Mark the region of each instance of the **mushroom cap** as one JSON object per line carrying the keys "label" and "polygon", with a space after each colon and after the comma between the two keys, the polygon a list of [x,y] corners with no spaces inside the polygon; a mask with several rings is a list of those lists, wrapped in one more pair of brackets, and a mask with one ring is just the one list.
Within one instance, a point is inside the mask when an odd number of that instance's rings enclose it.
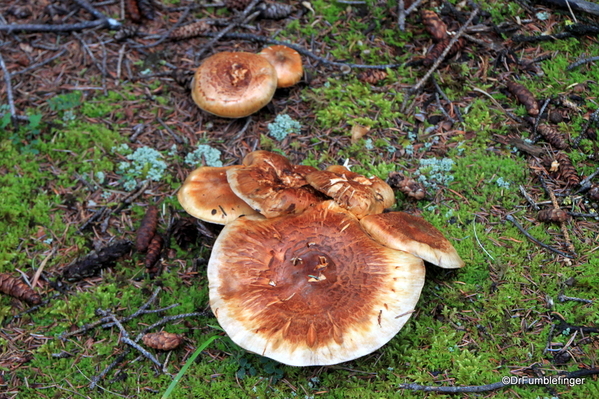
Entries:
{"label": "mushroom cap", "polygon": [[422,260],[405,252],[393,250],[378,243],[363,231],[356,217],[331,201],[324,201],[300,214],[260,220],[253,215],[238,219],[225,226],[214,245],[208,267],[210,305],[220,324],[233,341],[247,350],[292,366],[330,365],[348,361],[373,352],[392,339],[409,318],[418,300],[424,281],[425,270]]}
{"label": "mushroom cap", "polygon": [[279,154],[260,150],[248,154],[243,161],[243,167],[232,169],[227,172],[227,179],[233,192],[256,210],[268,218],[276,217],[284,214],[297,213],[301,212],[314,204],[323,200],[323,196],[310,187],[304,177],[308,173],[316,171],[316,168],[303,165],[294,165],[285,157]]}
{"label": "mushroom cap", "polygon": [[298,83],[301,79],[303,75],[303,68],[301,56],[297,51],[289,47],[282,45],[275,45],[263,49],[259,54],[261,56],[267,59],[274,67],[277,73],[278,81],[277,88],[284,88],[292,86]]}
{"label": "mushroom cap", "polygon": [[442,233],[431,224],[422,218],[402,212],[391,212],[387,213],[367,216],[360,220],[362,227],[376,240],[387,247],[398,250],[408,252],[426,261],[446,269],[462,268],[465,264],[451,243],[444,237]]}
{"label": "mushroom cap", "polygon": [[229,118],[239,118],[247,116],[257,111],[271,101],[277,86],[277,78],[275,69],[266,59],[255,54],[243,52],[221,52],[207,58],[196,71],[192,83],[192,98],[201,109],[218,116]]}
{"label": "mushroom cap", "polygon": [[177,195],[180,204],[190,215],[207,222],[219,224],[226,224],[234,220],[243,215],[255,215],[257,212],[249,205],[234,194],[227,181],[227,171],[233,169],[240,168],[240,166],[229,166],[227,167],[200,167],[189,174],[179,191]]}
{"label": "mushroom cap", "polygon": [[340,165],[332,165],[325,171],[317,171],[306,175],[306,179],[310,185],[319,191],[332,198],[342,207],[349,210],[357,217],[361,218],[367,215],[381,213],[384,209],[392,206],[395,201],[394,193],[391,187],[381,179],[375,176],[369,178],[349,170],[345,167]]}

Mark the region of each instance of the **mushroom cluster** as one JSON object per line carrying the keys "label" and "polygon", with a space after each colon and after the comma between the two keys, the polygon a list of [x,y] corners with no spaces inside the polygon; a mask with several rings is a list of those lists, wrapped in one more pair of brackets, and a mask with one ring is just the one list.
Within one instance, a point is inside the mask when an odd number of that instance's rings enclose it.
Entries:
{"label": "mushroom cluster", "polygon": [[286,88],[294,85],[302,79],[303,69],[301,57],[298,52],[284,45],[277,45],[263,49],[260,53],[256,54],[245,52],[221,52],[207,58],[195,72],[191,87],[193,100],[200,108],[214,115],[226,118],[241,118],[256,112],[270,102],[277,88]]}
{"label": "mushroom cluster", "polygon": [[312,167],[295,165],[281,155],[265,151],[256,151],[245,156],[242,164],[220,168],[201,167],[190,174],[177,195],[186,212],[202,220],[225,225],[214,245],[208,266],[210,305],[220,324],[233,341],[247,350],[292,366],[330,365],[352,360],[375,351],[388,342],[404,325],[414,310],[424,283],[425,270],[423,259],[444,268],[460,268],[464,264],[450,242],[432,225],[420,218],[401,212],[382,212],[394,204],[394,193],[386,183],[377,177],[367,178],[340,166],[332,166],[323,171]]}

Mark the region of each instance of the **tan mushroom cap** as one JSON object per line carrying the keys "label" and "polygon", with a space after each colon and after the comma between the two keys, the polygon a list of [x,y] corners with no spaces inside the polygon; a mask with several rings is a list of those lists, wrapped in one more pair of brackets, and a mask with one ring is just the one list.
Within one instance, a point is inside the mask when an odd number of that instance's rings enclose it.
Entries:
{"label": "tan mushroom cap", "polygon": [[298,83],[301,79],[303,75],[303,68],[301,56],[297,51],[289,47],[282,45],[273,45],[262,50],[259,55],[267,59],[274,67],[277,73],[278,81],[277,88],[284,88],[292,86]]}
{"label": "tan mushroom cap", "polygon": [[206,59],[197,70],[192,81],[192,96],[195,102],[201,109],[218,116],[229,118],[239,118],[247,116],[257,111],[271,101],[277,86],[277,78],[275,69],[266,59],[256,54],[241,52],[220,52]]}
{"label": "tan mushroom cap", "polygon": [[390,212],[385,214],[370,215],[360,220],[362,227],[377,241],[390,248],[410,253],[440,267],[448,269],[462,268],[465,264],[451,243],[444,237],[442,233],[431,224],[422,218],[402,212]]}
{"label": "tan mushroom cap", "polygon": [[381,213],[384,209],[392,206],[395,201],[394,193],[391,187],[381,179],[375,176],[369,178],[349,170],[345,167],[340,165],[329,166],[326,171],[317,171],[306,175],[306,179],[312,187],[328,196],[332,198],[342,207],[349,210],[357,217],[361,218],[367,215]]}
{"label": "tan mushroom cap", "polygon": [[208,266],[210,305],[220,324],[233,341],[247,350],[292,366],[330,365],[347,361],[369,354],[387,343],[403,326],[413,312],[424,283],[425,270],[422,260],[405,252],[393,250],[378,243],[362,230],[357,218],[331,201],[324,201],[300,214],[261,220],[253,216],[238,219],[225,226],[215,243]]}
{"label": "tan mushroom cap", "polygon": [[254,215],[258,213],[249,205],[234,194],[227,181],[227,170],[239,168],[241,166],[230,166],[226,167],[201,167],[195,170],[188,176],[177,194],[179,202],[184,209],[191,215],[197,218],[211,223],[222,224],[226,224],[234,220],[243,215]]}
{"label": "tan mushroom cap", "polygon": [[227,178],[233,192],[260,213],[269,218],[285,214],[298,213],[323,200],[323,196],[310,187],[304,177],[308,173],[316,171],[316,168],[303,165],[293,165],[285,156],[267,151],[254,151],[246,156],[243,161],[243,167],[232,169],[227,172]]}

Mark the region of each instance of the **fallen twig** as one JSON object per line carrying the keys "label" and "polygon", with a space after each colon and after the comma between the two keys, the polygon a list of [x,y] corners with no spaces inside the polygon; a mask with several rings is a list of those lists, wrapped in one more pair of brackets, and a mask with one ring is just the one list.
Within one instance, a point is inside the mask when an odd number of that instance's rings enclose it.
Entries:
{"label": "fallen twig", "polygon": [[2,69],[6,86],[7,97],[9,106],[9,110],[11,117],[11,121],[15,129],[19,128],[18,127],[18,122],[14,100],[11,81],[11,75],[8,70],[1,54],[0,55],[0,68]]}
{"label": "fallen twig", "polygon": [[513,223],[521,232],[523,234],[531,241],[544,248],[564,257],[569,258],[574,258],[574,256],[561,251],[541,242],[535,238],[523,228],[515,218],[511,214],[507,214],[505,219]]}
{"label": "fallen twig", "polygon": [[452,38],[445,49],[430,68],[425,75],[410,91],[412,94],[416,92],[427,82],[430,77],[444,60],[447,55],[451,50],[451,49],[464,33],[473,20],[478,14],[480,8],[475,8],[468,19],[456,34]]}
{"label": "fallen twig", "polygon": [[579,302],[584,303],[591,304],[595,301],[592,300],[574,297],[571,297],[561,294],[558,295],[558,300],[560,300],[560,302],[571,301]]}
{"label": "fallen twig", "polygon": [[258,11],[250,15],[250,12],[253,11],[256,6],[261,0],[252,0],[240,15],[236,18],[230,24],[215,35],[209,42],[204,45],[196,55],[199,58],[216,43],[228,32],[234,28],[239,24],[244,23],[259,15],[262,11]]}
{"label": "fallen twig", "polygon": [[0,32],[5,32],[9,33],[18,32],[26,32],[30,33],[41,32],[70,32],[96,28],[105,28],[113,30],[118,30],[121,26],[119,22],[111,18],[108,18],[103,20],[97,19],[97,20],[68,24],[59,24],[55,25],[43,24],[0,24]]}
{"label": "fallen twig", "polygon": [[454,393],[466,393],[483,392],[495,390],[500,389],[506,386],[508,386],[511,384],[506,384],[502,382],[497,382],[491,384],[475,386],[430,386],[426,386],[418,384],[400,384],[399,387],[401,389],[406,389],[420,391],[431,392]]}

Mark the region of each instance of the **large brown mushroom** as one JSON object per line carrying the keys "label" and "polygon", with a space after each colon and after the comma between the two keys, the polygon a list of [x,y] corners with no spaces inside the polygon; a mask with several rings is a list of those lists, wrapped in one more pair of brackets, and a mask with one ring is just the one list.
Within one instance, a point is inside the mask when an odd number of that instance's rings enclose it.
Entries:
{"label": "large brown mushroom", "polygon": [[463,267],[464,263],[451,243],[444,237],[442,233],[431,224],[422,218],[402,212],[390,212],[382,214],[370,215],[360,220],[362,227],[377,241],[390,248],[410,253],[440,267],[450,269]]}
{"label": "large brown mushroom", "polygon": [[232,340],[247,350],[292,366],[330,365],[351,360],[373,352],[389,341],[402,327],[409,318],[418,300],[424,281],[424,266],[422,260],[402,251],[393,250],[378,243],[365,233],[356,217],[331,201],[323,201],[297,215],[287,215],[270,219],[261,219],[251,216],[238,219],[225,226],[215,243],[208,266],[210,305],[220,324]]}
{"label": "large brown mushroom", "polygon": [[197,70],[192,81],[192,96],[195,102],[201,109],[218,116],[229,118],[239,118],[247,116],[257,111],[271,101],[277,86],[277,78],[275,69],[265,58],[255,54],[240,52],[220,52],[206,59]]}
{"label": "large brown mushroom", "polygon": [[384,209],[392,206],[395,201],[394,193],[390,186],[381,179],[375,176],[369,178],[351,171],[343,166],[339,165],[329,166],[326,171],[316,171],[306,175],[306,179],[312,187],[332,198],[342,207],[349,210],[357,217],[361,218],[367,215],[381,213]]}
{"label": "large brown mushroom", "polygon": [[282,45],[274,45],[264,49],[258,54],[268,60],[274,67],[277,73],[278,81],[277,88],[285,88],[290,87],[298,83],[301,79],[303,75],[303,68],[301,56],[297,51],[289,47]]}
{"label": "large brown mushroom", "polygon": [[284,156],[269,151],[254,151],[246,156],[243,161],[243,167],[232,169],[227,172],[227,179],[233,192],[250,205],[258,212],[269,218],[276,217],[284,214],[297,213],[301,212],[314,204],[323,200],[323,196],[307,184],[304,176],[317,170],[313,167],[301,165],[294,165]]}
{"label": "large brown mushroom", "polygon": [[188,176],[177,194],[179,202],[184,209],[191,215],[199,219],[212,223],[221,224],[225,224],[243,215],[254,215],[258,213],[249,205],[234,194],[227,181],[227,171],[240,168],[242,166],[237,166],[217,167],[201,167],[195,170]]}

